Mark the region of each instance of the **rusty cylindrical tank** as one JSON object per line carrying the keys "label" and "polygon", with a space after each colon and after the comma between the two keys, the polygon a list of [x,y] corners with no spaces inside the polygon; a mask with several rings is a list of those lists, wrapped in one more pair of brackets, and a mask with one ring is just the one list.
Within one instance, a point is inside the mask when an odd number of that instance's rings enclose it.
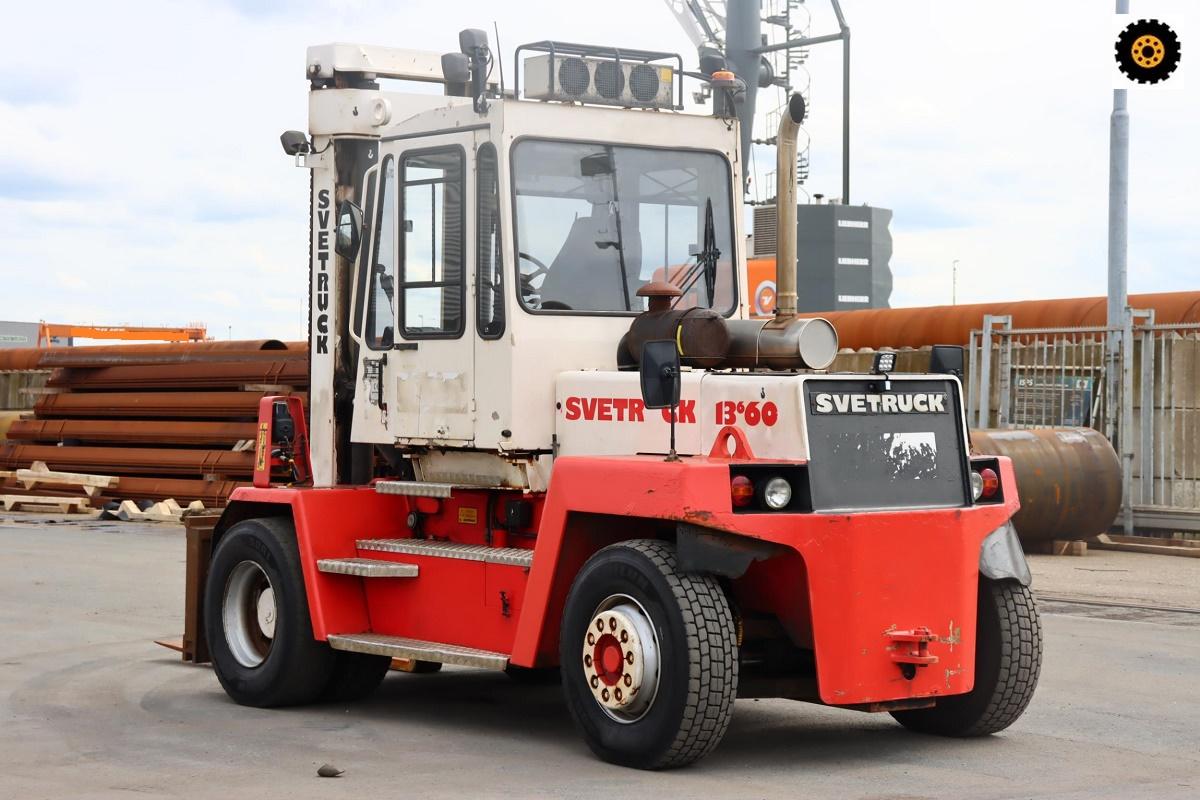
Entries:
{"label": "rusty cylindrical tank", "polygon": [[1024,544],[1053,540],[1075,540],[1089,538],[1108,530],[1119,512],[1122,491],[1120,462],[1114,449],[1101,433],[1088,428],[1058,428],[1035,430],[987,429],[970,431],[973,454],[1005,456],[1012,459],[1021,506],[1013,521],[1019,538]]}
{"label": "rusty cylindrical tank", "polygon": [[680,353],[681,365],[712,368],[720,365],[724,360],[729,349],[730,335],[726,322],[720,314],[710,309],[701,308],[654,310],[644,312],[632,320],[625,344],[635,363],[639,362],[645,341],[667,339],[674,340]]}

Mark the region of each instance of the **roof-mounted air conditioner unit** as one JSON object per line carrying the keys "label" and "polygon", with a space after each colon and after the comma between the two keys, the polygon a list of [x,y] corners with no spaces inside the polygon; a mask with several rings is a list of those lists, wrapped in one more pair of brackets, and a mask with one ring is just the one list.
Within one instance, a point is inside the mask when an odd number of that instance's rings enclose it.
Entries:
{"label": "roof-mounted air conditioner unit", "polygon": [[615,59],[551,53],[527,58],[524,62],[524,96],[530,99],[567,101],[628,107],[653,108],[674,108],[675,68],[667,65]]}

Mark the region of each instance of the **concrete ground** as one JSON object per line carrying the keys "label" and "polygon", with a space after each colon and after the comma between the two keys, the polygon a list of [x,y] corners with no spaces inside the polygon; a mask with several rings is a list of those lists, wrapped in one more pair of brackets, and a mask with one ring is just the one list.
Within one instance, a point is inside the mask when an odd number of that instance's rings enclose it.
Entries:
{"label": "concrete ground", "polygon": [[[885,715],[869,715],[786,701],[738,701],[729,735],[712,755],[689,769],[647,774],[597,762],[575,734],[556,687],[518,687],[501,674],[455,669],[424,676],[394,673],[367,704],[270,711],[239,707],[226,698],[209,669],[182,664],[176,654],[151,643],[157,637],[177,638],[181,629],[184,546],[180,527],[96,522],[50,524],[18,515],[0,515],[0,798],[199,797],[228,798],[323,797],[656,797],[1019,798],[1200,798],[1200,614],[1135,611],[1058,603],[1043,603],[1046,644],[1041,686],[1027,714],[1006,732],[983,740],[954,741],[909,734]],[[1073,586],[1117,576],[1132,586],[1170,573],[1182,592],[1161,605],[1200,607],[1200,560],[1106,552],[1097,558],[1033,559],[1036,588],[1066,596]],[[338,780],[316,778],[316,768],[327,761],[346,771]],[[1074,574],[1086,567],[1130,572]]]}

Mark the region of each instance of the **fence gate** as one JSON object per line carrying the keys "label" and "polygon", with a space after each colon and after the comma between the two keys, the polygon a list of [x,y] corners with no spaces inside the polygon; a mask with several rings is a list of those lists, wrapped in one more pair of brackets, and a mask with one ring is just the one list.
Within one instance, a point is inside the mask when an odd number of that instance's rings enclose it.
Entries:
{"label": "fence gate", "polygon": [[[984,316],[982,328],[971,333],[968,352],[967,401],[969,423],[976,428],[1090,427],[1104,433],[1121,457],[1123,484],[1122,521],[1127,533],[1142,529],[1200,532],[1200,325],[1154,325],[1152,312],[1135,311],[1130,328],[1085,327],[1013,329],[1009,316]],[[1116,344],[1114,359],[1107,359],[1105,342],[1111,336]]]}

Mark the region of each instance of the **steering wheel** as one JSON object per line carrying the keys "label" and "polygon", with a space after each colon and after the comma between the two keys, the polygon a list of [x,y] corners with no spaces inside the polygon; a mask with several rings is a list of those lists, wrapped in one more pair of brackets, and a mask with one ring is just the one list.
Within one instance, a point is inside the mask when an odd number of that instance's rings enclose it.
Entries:
{"label": "steering wheel", "polygon": [[535,265],[535,269],[528,273],[522,272],[521,275],[522,280],[528,283],[534,279],[544,276],[549,273],[549,267],[537,258],[527,253],[518,251],[518,255],[519,259],[529,261]]}
{"label": "steering wheel", "polygon": [[537,307],[541,309],[553,309],[570,310],[566,305],[555,301],[540,302],[540,287],[534,287],[532,282],[539,278],[543,278],[550,272],[549,267],[539,259],[527,253],[518,251],[518,259],[530,261],[536,267],[530,272],[520,272],[520,277],[522,288],[522,295],[527,301],[537,297],[538,302]]}

